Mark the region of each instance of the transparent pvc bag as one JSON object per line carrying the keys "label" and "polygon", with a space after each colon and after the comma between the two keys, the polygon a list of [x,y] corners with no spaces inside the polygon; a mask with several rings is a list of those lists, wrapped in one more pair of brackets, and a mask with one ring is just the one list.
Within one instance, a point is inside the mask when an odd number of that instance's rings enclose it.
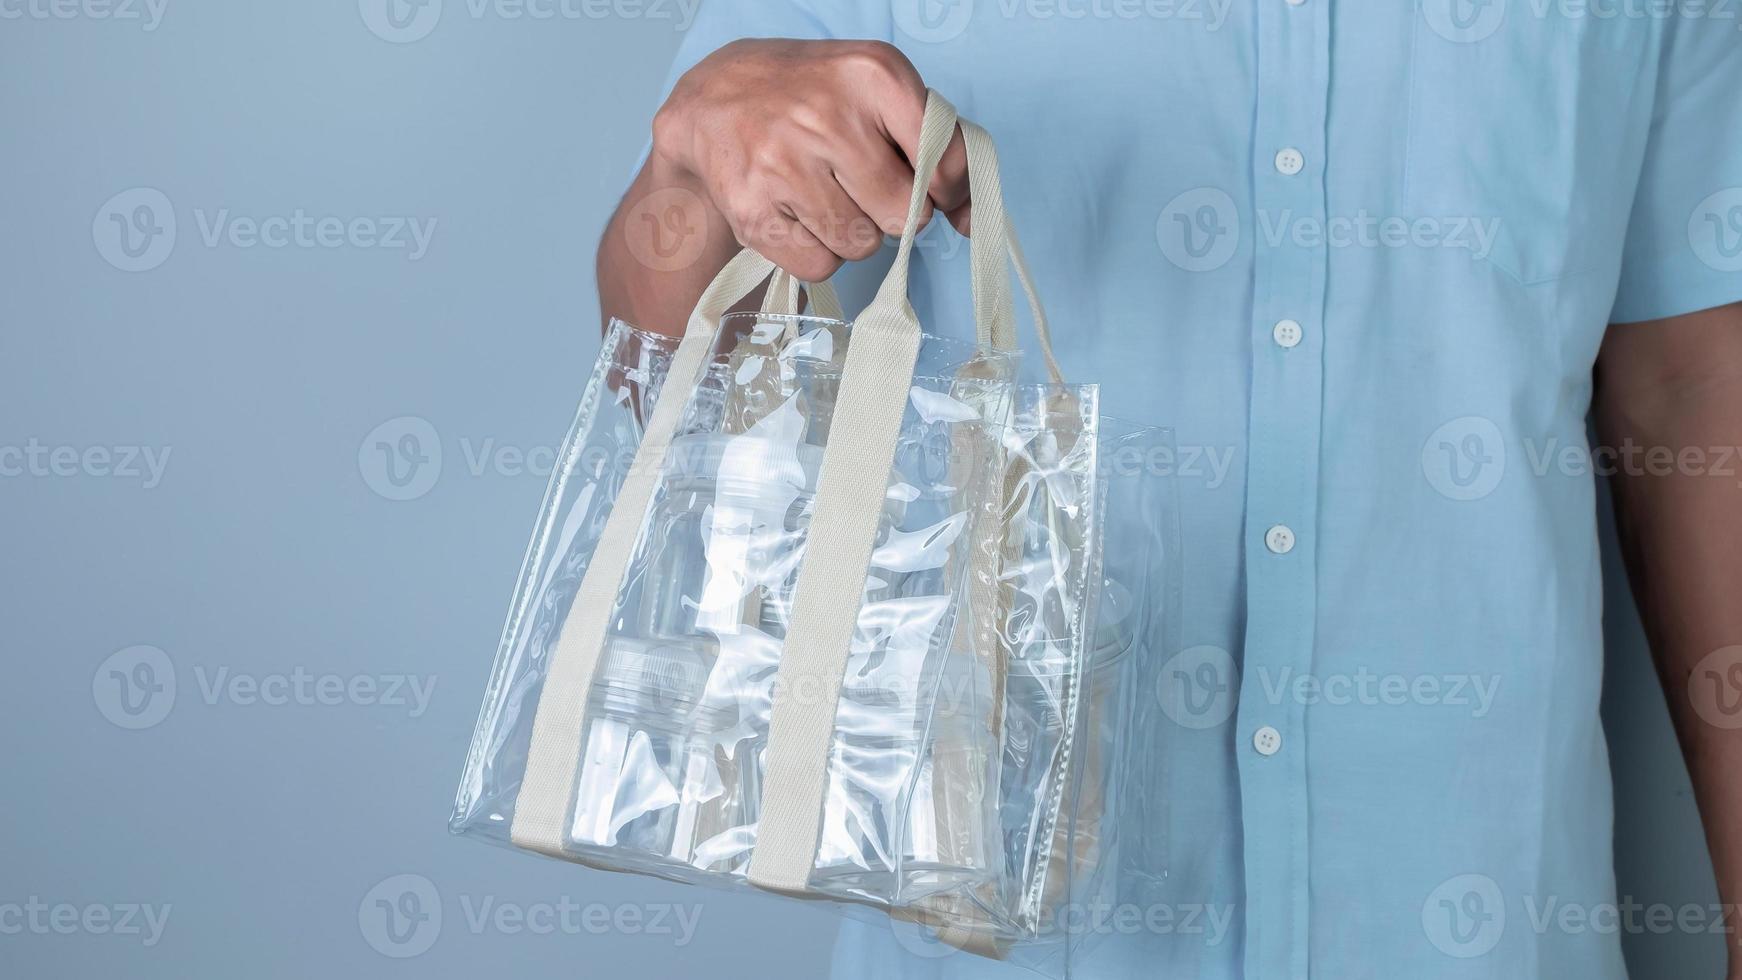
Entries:
{"label": "transparent pvc bag", "polygon": [[[1094,386],[1019,387],[1012,424],[1005,434],[1008,462],[1002,500],[1009,553],[994,566],[1009,601],[992,609],[1004,668],[1001,713],[985,730],[1000,767],[998,817],[1008,865],[1000,887],[946,897],[898,914],[893,929],[902,945],[929,959],[965,951],[1059,978],[1081,975],[1103,941],[1129,932],[1158,902],[1167,873],[1167,775],[1161,741],[1169,733],[1157,697],[1164,651],[1176,649],[1179,593],[1177,504],[1172,430],[1096,415],[1098,394]],[[970,634],[978,606],[965,609],[962,632]]]}
{"label": "transparent pvc bag", "polygon": [[[1096,725],[1112,734],[1128,724],[1127,691],[1094,696],[1094,622],[1105,592],[1105,499],[1095,387],[1018,387],[1006,253],[1015,261],[1045,341],[1044,320],[1003,214],[994,150],[982,130],[963,122],[974,182],[977,344],[920,335],[904,292],[923,191],[956,125],[955,113],[935,92],[928,104],[907,230],[879,299],[856,321],[797,314],[798,284],[751,251],[734,258],[704,296],[683,341],[613,324],[562,452],[517,587],[451,821],[454,831],[584,864],[716,887],[753,888],[865,908],[932,929],[951,946],[1057,973],[1068,966],[1047,910],[1114,872],[1103,843],[1108,791],[1128,775],[1088,748]],[[725,315],[726,308],[772,274],[762,314]],[[839,314],[830,290],[812,287],[812,310]]]}

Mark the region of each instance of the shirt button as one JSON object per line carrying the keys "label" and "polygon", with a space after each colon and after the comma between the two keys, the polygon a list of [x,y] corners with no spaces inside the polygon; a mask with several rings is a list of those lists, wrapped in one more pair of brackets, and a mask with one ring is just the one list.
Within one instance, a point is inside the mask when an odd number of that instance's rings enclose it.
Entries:
{"label": "shirt button", "polygon": [[1306,0],[1287,0],[1287,3],[1292,6],[1301,6],[1305,4]]}
{"label": "shirt button", "polygon": [[1254,732],[1253,743],[1256,750],[1260,755],[1267,757],[1273,756],[1279,752],[1282,744],[1282,736],[1278,730],[1270,726],[1265,726]]}
{"label": "shirt button", "polygon": [[1283,525],[1272,526],[1266,533],[1265,540],[1266,547],[1273,553],[1281,555],[1287,554],[1293,550],[1296,541],[1294,532],[1288,527]]}
{"label": "shirt button", "polygon": [[1298,322],[1291,319],[1283,319],[1277,323],[1273,329],[1273,338],[1276,344],[1285,349],[1295,348],[1301,341],[1303,337],[1303,328]]}
{"label": "shirt button", "polygon": [[1304,167],[1304,157],[1298,149],[1290,147],[1278,152],[1275,158],[1275,168],[1284,175],[1292,176],[1300,173]]}

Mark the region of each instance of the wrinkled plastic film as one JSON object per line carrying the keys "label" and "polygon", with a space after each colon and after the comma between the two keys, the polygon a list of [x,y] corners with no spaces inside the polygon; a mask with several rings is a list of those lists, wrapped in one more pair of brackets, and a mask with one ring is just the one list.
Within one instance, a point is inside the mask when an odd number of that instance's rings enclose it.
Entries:
{"label": "wrinkled plastic film", "polygon": [[[1125,507],[1148,506],[1107,475],[1108,440],[1093,386],[1028,388],[1011,384],[1012,358],[982,347],[926,337],[909,395],[844,675],[840,678],[819,843],[804,896],[872,908],[933,930],[943,944],[1062,977],[1080,938],[1056,927],[1057,909],[1094,890],[1104,893],[1166,866],[1137,860],[1131,818],[1130,759],[1150,636],[1167,616],[1145,553],[1166,536],[1109,531]],[[748,314],[726,318],[707,378],[688,400],[611,615],[606,650],[588,697],[564,856],[589,865],[718,887],[743,888],[757,841],[769,720],[785,631],[851,325],[818,317]],[[556,468],[516,590],[453,816],[454,830],[506,844],[545,668],[676,342],[614,324]]]}
{"label": "wrinkled plastic film", "polygon": [[1041,964],[1048,972],[1064,976],[1091,975],[1103,942],[1166,907],[1170,846],[1170,738],[1177,729],[1162,713],[1161,674],[1169,655],[1179,648],[1180,565],[1177,490],[1173,476],[1174,442],[1172,430],[1102,418],[1099,442],[1105,537],[1102,558],[1105,586],[1098,609],[1077,736],[1080,764],[1073,770],[1059,848],[1070,857],[1058,901],[1050,906],[1051,929],[1063,937],[1063,963]]}

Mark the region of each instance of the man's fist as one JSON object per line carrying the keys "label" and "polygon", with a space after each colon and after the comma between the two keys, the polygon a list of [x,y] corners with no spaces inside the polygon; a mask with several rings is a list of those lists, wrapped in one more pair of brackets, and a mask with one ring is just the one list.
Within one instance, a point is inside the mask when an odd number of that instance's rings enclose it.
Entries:
{"label": "man's fist", "polygon": [[[900,234],[906,216],[926,99],[926,87],[914,66],[893,45],[870,41],[744,40],[722,47],[682,77],[655,119],[648,174],[657,187],[686,189],[702,197],[724,219],[737,241],[755,249],[803,280],[819,281],[830,277],[845,261],[865,259],[877,251],[884,233]],[[941,162],[923,218],[929,220],[934,205],[966,233],[970,212],[966,156],[959,133]]]}

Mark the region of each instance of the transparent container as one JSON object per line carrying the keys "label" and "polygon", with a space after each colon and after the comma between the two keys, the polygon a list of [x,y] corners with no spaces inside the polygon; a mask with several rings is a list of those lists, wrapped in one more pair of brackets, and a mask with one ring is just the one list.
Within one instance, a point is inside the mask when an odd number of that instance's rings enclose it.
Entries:
{"label": "transparent container", "polygon": [[[1172,553],[1165,508],[1147,497],[1153,480],[1109,473],[1110,450],[1159,441],[1155,431],[1100,420],[1095,389],[1031,389],[1010,385],[1011,360],[973,345],[926,338],[895,448],[851,647],[838,685],[809,896],[871,908],[933,928],[944,942],[1051,974],[1062,970],[1081,937],[1055,935],[1058,909],[1073,902],[1114,901],[1130,876],[1165,876],[1161,847],[1128,829],[1166,811],[1132,773],[1157,621],[1169,618],[1152,560]],[[579,733],[574,796],[561,855],[579,863],[716,887],[746,888],[764,814],[768,750],[779,669],[808,538],[850,325],[831,319],[747,314],[732,321],[672,439],[612,610]],[[561,640],[612,496],[634,454],[676,342],[616,323],[562,453],[517,590],[456,806],[455,830],[508,845],[547,663]]]}

